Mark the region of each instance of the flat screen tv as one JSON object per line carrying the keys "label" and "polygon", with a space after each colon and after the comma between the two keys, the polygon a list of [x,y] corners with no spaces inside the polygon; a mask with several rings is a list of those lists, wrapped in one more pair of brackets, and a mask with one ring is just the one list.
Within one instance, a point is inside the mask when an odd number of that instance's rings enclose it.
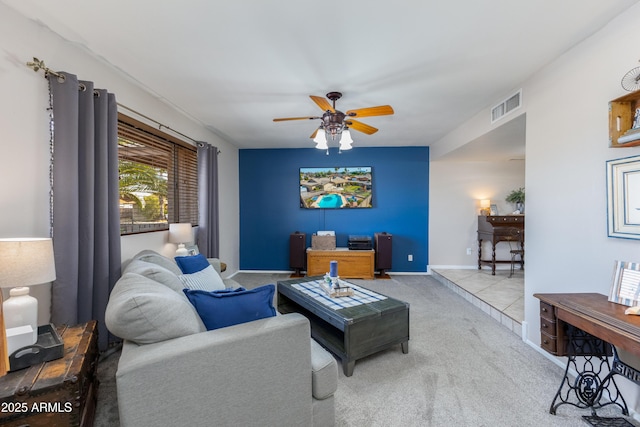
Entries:
{"label": "flat screen tv", "polygon": [[357,208],[373,208],[372,194],[372,167],[301,167],[299,173],[300,207],[308,209],[334,209]]}

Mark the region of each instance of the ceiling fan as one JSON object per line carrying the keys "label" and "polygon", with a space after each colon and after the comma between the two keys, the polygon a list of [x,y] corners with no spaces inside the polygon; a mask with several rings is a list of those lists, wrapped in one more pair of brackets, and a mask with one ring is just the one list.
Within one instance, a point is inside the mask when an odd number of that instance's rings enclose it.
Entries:
{"label": "ceiling fan", "polygon": [[[338,92],[330,92],[326,94],[326,99],[322,97],[310,95],[310,97],[325,113],[321,116],[278,118],[273,119],[274,122],[294,120],[311,120],[320,119],[322,122],[310,137],[319,144],[315,147],[322,149],[327,148],[326,140],[327,134],[333,141],[340,136],[340,149],[351,149],[351,139],[349,129],[353,129],[364,133],[370,135],[378,131],[376,128],[354,119],[355,118],[388,115],[394,114],[393,108],[387,105],[349,110],[344,113],[335,108],[336,101],[342,97],[342,93]],[[326,100],[328,99],[332,101],[333,105]]]}

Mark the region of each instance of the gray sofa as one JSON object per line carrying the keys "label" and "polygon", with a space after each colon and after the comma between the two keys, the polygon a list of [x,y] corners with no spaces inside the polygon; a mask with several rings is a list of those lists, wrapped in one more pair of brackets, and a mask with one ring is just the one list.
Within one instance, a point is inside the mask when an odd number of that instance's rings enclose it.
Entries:
{"label": "gray sofa", "polygon": [[[335,424],[334,396],[337,386],[337,364],[333,356],[311,339],[309,321],[299,314],[286,314],[214,330],[207,331],[194,308],[182,292],[182,284],[178,277],[182,273],[175,262],[152,251],[142,251],[125,267],[122,278],[115,284],[106,311],[106,325],[111,332],[124,340],[116,377],[120,422],[123,427],[132,426],[187,425],[192,426],[331,426]],[[231,287],[238,286],[233,280],[224,279],[225,285]],[[219,272],[218,260],[209,260]]]}

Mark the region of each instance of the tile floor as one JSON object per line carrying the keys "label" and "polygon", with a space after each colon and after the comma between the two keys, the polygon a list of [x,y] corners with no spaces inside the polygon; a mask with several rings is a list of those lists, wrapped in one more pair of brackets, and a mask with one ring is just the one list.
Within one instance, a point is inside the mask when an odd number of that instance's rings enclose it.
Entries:
{"label": "tile floor", "polygon": [[509,270],[497,270],[494,277],[489,269],[478,270],[474,269],[431,269],[432,275],[443,284],[458,293],[470,302],[481,309],[518,335],[522,337],[521,325],[524,318],[524,271],[516,270],[514,276],[509,278]]}

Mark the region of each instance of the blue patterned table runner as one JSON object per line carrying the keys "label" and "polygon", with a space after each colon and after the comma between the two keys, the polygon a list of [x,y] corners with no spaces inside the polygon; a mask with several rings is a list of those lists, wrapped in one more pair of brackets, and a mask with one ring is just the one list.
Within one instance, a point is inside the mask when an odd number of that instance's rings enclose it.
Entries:
{"label": "blue patterned table runner", "polygon": [[311,281],[293,284],[291,286],[330,308],[336,310],[344,308],[351,307],[383,300],[388,297],[350,283],[348,284],[354,291],[354,296],[349,296],[334,298],[329,297],[325,292],[320,285],[321,280],[313,280]]}

